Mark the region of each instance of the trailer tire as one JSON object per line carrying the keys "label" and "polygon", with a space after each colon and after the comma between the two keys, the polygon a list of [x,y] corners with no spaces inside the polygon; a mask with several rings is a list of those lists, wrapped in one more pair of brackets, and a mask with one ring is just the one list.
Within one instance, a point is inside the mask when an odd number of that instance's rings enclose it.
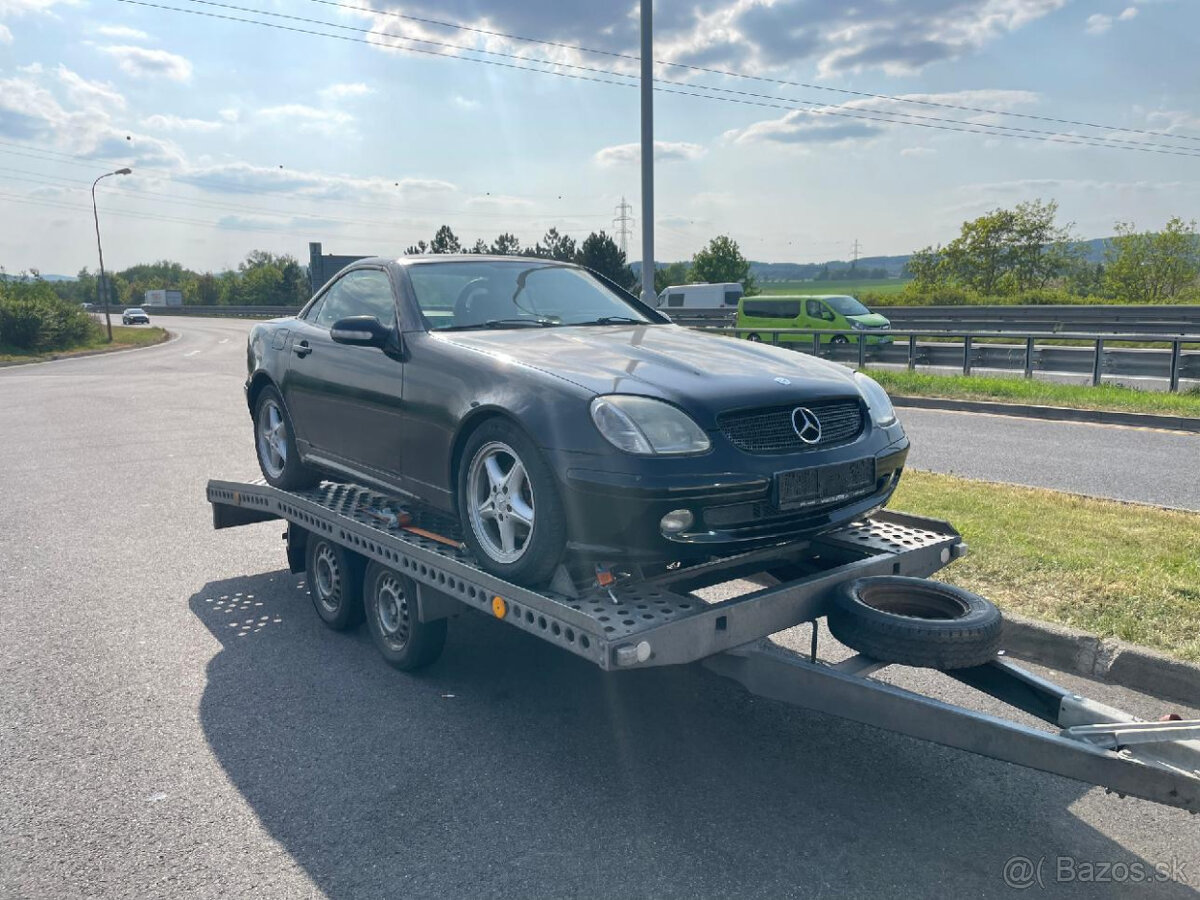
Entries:
{"label": "trailer tire", "polygon": [[834,594],[834,605],[828,616],[830,630],[836,639],[850,648],[879,661],[941,670],[973,667],[987,663],[995,657],[1001,641],[1002,615],[995,605],[981,597],[957,587],[925,579],[896,576],[878,576],[858,579],[839,587]]}
{"label": "trailer tire", "polygon": [[325,625],[338,632],[359,625],[363,618],[362,590],[361,585],[365,561],[357,554],[323,536],[309,534],[306,543],[306,581],[315,610]]}
{"label": "trailer tire", "polygon": [[416,586],[410,578],[376,561],[371,561],[367,567],[363,583],[363,607],[369,631],[378,650],[388,664],[402,671],[415,671],[436,662],[443,650],[447,631],[447,619],[424,622],[419,621]]}

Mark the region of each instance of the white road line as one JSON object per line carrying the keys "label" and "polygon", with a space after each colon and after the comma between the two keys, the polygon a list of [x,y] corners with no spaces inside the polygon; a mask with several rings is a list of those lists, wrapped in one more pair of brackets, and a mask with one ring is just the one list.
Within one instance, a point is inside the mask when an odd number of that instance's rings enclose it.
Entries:
{"label": "white road line", "polygon": [[198,354],[203,351],[199,350],[194,350],[187,353],[183,354],[184,358],[188,358]]}
{"label": "white road line", "polygon": [[223,338],[225,339],[221,339],[218,343],[220,344],[224,344],[229,342],[229,338]]}

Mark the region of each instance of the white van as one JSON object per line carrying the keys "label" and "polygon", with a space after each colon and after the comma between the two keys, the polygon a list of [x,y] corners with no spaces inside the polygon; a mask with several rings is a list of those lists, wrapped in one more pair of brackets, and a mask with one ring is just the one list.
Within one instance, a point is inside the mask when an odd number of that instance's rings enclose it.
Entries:
{"label": "white van", "polygon": [[744,293],[744,287],[739,283],[721,283],[713,284],[704,283],[673,286],[668,287],[658,296],[657,307],[665,310],[678,309],[699,309],[736,308]]}

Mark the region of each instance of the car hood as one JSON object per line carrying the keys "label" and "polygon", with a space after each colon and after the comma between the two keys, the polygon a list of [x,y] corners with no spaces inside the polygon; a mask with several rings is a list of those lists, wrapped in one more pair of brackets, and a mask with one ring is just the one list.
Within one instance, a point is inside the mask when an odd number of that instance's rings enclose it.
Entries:
{"label": "car hood", "polygon": [[575,384],[591,394],[627,393],[658,397],[681,405],[710,428],[717,413],[725,410],[859,395],[850,369],[794,351],[671,325],[645,326],[586,326],[463,332],[446,335],[447,340],[508,362],[517,362]]}
{"label": "car hood", "polygon": [[849,321],[858,323],[868,327],[881,327],[890,325],[889,320],[883,316],[877,313],[866,314],[846,317]]}

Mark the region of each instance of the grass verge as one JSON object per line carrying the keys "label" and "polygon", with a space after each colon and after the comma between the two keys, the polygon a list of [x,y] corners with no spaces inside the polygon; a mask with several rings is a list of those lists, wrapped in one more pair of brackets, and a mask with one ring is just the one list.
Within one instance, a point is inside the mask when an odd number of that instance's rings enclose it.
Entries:
{"label": "grass verge", "polygon": [[949,521],[962,533],[972,552],[938,577],[989,598],[1004,610],[1151,647],[1192,662],[1200,662],[1200,513],[1172,511],[1032,488],[995,484],[911,470],[905,474],[890,507]]}
{"label": "grass verge", "polygon": [[1097,386],[1064,384],[1020,377],[941,375],[869,367],[869,374],[891,393],[901,396],[937,397],[955,399],[982,400],[1096,410],[1200,417],[1200,389],[1195,388],[1173,394],[1162,391],[1145,391],[1117,385],[1105,384]]}
{"label": "grass verge", "polygon": [[166,340],[168,336],[166,329],[158,327],[113,326],[113,340],[111,344],[107,342],[103,329],[83,344],[71,349],[42,352],[23,350],[0,344],[0,365],[5,365],[38,362],[67,357],[119,350],[160,343]]}

